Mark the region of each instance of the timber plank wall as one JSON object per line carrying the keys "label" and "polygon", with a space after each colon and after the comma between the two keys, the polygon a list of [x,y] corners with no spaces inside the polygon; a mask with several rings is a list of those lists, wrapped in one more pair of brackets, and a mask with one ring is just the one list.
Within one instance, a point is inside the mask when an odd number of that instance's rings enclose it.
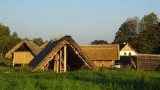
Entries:
{"label": "timber plank wall", "polygon": [[155,54],[140,54],[138,55],[137,66],[137,70],[156,70],[156,69],[160,64],[160,53],[159,55]]}

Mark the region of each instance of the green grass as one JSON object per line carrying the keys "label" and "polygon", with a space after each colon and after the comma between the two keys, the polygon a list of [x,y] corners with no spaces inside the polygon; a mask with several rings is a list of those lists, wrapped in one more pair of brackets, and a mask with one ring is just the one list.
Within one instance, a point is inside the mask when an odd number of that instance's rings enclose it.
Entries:
{"label": "green grass", "polygon": [[[160,72],[152,71],[137,71],[128,69],[114,70],[115,69],[109,70],[105,69],[101,69],[98,71],[85,70],[75,71],[59,74],[57,74],[52,71],[31,72],[31,68],[25,67],[13,67],[5,65],[6,62],[0,62],[0,90],[49,90],[160,90]],[[8,64],[9,61],[6,60]]]}

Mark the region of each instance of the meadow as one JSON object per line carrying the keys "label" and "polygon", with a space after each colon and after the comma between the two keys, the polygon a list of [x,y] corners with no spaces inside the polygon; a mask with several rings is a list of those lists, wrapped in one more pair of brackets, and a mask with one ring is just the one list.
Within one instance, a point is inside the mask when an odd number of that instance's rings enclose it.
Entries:
{"label": "meadow", "polygon": [[28,66],[20,67],[14,67],[10,66],[10,62],[3,62],[1,59],[0,66],[0,90],[160,90],[160,72],[154,71],[138,71],[130,69],[106,69],[102,68],[97,71],[88,70],[70,71],[69,71],[65,73],[58,74],[53,72],[52,70],[48,71],[31,72],[31,68],[27,67]]}

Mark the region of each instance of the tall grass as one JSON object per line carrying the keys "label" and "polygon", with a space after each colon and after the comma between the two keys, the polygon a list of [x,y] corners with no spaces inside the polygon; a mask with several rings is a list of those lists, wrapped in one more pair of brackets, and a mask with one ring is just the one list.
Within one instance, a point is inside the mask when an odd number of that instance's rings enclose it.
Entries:
{"label": "tall grass", "polygon": [[65,73],[57,74],[52,71],[36,72],[31,72],[31,69],[27,67],[17,67],[5,66],[1,65],[0,68],[0,89],[3,90],[22,90],[20,89],[27,90],[75,90],[123,90],[160,90],[160,72],[158,72],[152,71],[154,72],[137,71],[128,69],[122,70],[112,70],[102,69],[98,71],[85,70],[75,71]]}

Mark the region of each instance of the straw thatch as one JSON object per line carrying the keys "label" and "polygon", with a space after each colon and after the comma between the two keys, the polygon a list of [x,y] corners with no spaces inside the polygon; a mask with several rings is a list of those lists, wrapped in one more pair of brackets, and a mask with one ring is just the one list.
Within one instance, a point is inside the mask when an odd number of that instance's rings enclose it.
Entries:
{"label": "straw thatch", "polygon": [[20,64],[24,65],[29,63],[40,51],[41,49],[33,42],[28,40],[24,40],[18,44],[9,51],[5,56],[7,58],[13,58],[13,66],[16,64]]}
{"label": "straw thatch", "polygon": [[82,49],[93,62],[99,67],[104,67],[102,66],[106,67],[110,67],[114,65],[114,61],[117,60],[119,60],[120,59],[119,54],[119,45],[117,44],[111,44],[107,45],[90,45],[80,46]]}
{"label": "straw thatch", "polygon": [[137,70],[155,70],[159,65],[160,67],[160,55],[154,54],[140,54],[138,55],[137,66]]}
{"label": "straw thatch", "polygon": [[[79,46],[71,37],[72,36],[64,36],[64,37],[58,40],[53,41],[51,40],[47,46],[29,63],[29,66],[33,67],[33,71],[42,70],[46,69],[47,66],[47,69],[54,69],[55,72],[60,73],[62,69],[63,70],[65,70],[61,72],[66,72],[66,70],[74,70],[81,69],[83,67],[87,67],[91,69],[96,70],[96,66],[94,64],[84,53]],[[62,65],[61,66],[62,60],[64,64]],[[66,50],[65,48],[66,46]]]}
{"label": "straw thatch", "polygon": [[41,44],[40,48],[43,49],[46,47],[49,42],[47,41],[42,45]]}

